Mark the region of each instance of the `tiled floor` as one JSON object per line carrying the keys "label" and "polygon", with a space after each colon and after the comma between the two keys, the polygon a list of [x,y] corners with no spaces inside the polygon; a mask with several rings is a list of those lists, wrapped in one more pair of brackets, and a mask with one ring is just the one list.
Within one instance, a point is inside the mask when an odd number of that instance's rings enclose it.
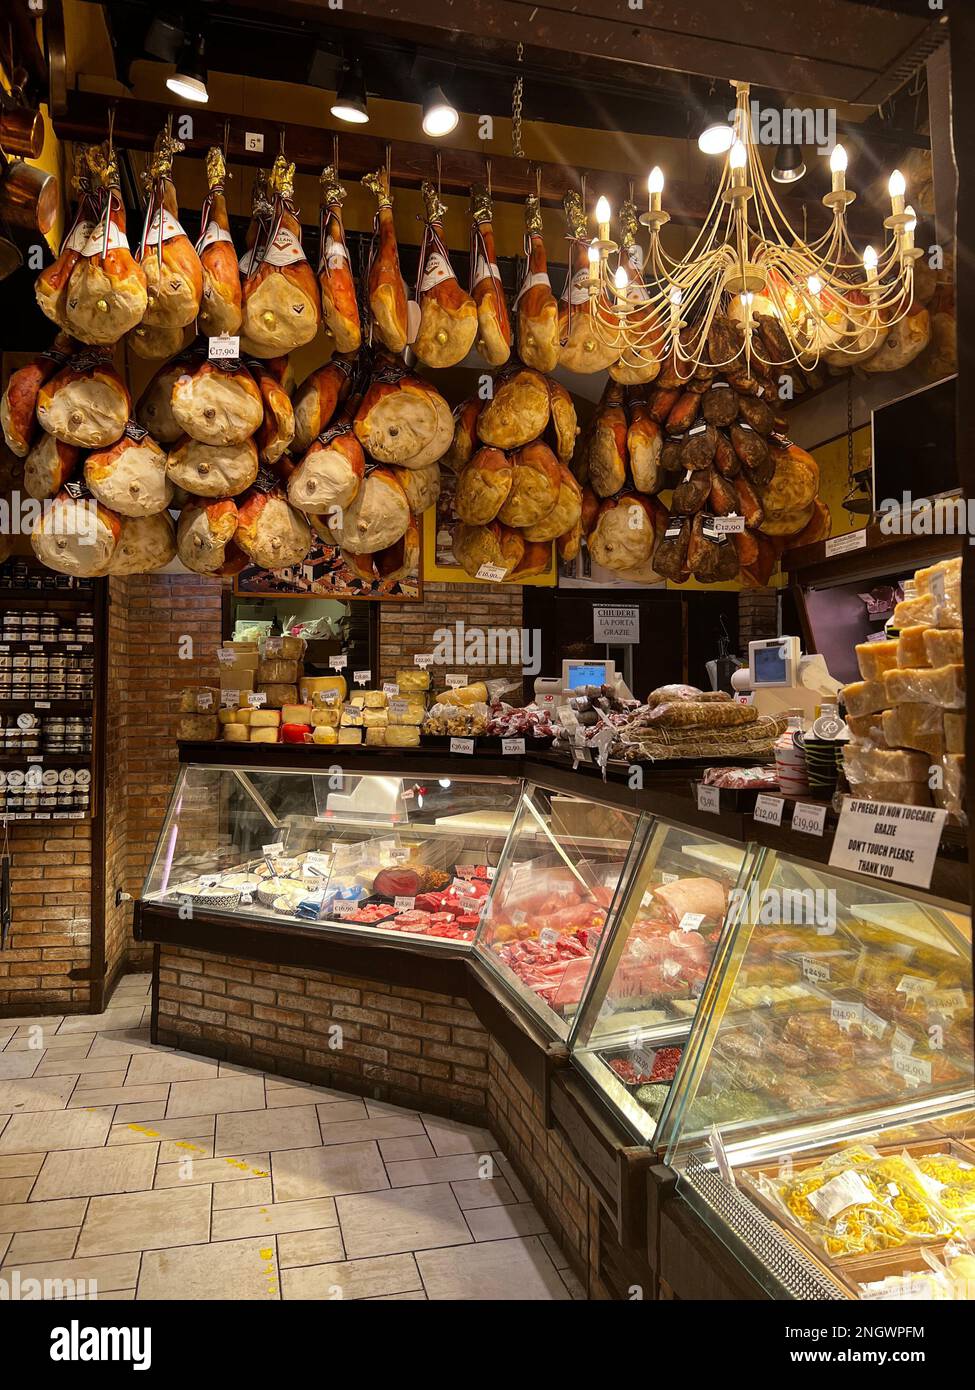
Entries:
{"label": "tiled floor", "polygon": [[154,1046],[148,1042],[148,976],[125,977],[103,1015],[0,1020],[0,1280],[96,1281],[98,1296],[110,1299],[567,1299],[583,1295],[563,1256],[488,1131]]}

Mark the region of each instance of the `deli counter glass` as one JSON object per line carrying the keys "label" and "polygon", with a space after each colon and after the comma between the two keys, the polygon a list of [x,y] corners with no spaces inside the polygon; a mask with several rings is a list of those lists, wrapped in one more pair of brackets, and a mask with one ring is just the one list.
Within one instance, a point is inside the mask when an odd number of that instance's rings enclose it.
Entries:
{"label": "deli counter glass", "polygon": [[181,769],[144,888],[143,900],[232,918],[308,926],[343,926],[392,940],[421,939],[435,947],[470,948],[521,794],[520,780],[352,774],[335,767],[319,771],[267,770],[186,764]]}
{"label": "deli counter glass", "polygon": [[570,1040],[573,1061],[639,1140],[652,1144],[656,1128],[678,1087],[682,1056],[722,935],[730,927],[755,860],[751,847],[657,820],[626,889],[614,930],[599,958],[594,980],[578,1013]]}
{"label": "deli counter glass", "polygon": [[906,889],[892,890],[767,850],[759,850],[735,920],[722,935],[655,1145],[679,1174],[678,1191],[773,1297],[962,1297],[975,1295],[975,1285],[958,1282],[975,1273],[975,1094],[973,1090],[971,921],[967,911]]}

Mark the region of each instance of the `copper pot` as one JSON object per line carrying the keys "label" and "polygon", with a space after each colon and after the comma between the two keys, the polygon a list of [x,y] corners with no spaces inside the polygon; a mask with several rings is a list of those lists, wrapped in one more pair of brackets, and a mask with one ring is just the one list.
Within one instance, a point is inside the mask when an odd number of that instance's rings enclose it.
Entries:
{"label": "copper pot", "polygon": [[6,218],[14,225],[45,235],[54,224],[57,215],[59,194],[58,181],[55,176],[20,160],[10,162],[0,185],[0,217]]}
{"label": "copper pot", "polygon": [[38,159],[43,151],[45,133],[43,119],[40,113],[27,107],[19,106],[0,111],[0,147],[8,154],[30,159]]}

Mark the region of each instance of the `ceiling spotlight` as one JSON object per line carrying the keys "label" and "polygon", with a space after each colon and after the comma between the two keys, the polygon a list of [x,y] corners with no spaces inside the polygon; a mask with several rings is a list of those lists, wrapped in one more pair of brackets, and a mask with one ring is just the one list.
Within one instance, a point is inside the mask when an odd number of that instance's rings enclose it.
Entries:
{"label": "ceiling spotlight", "polygon": [[361,67],[358,63],[346,63],[340,73],[338,87],[335,99],[331,105],[330,110],[333,116],[348,123],[361,124],[368,122],[367,99],[364,79]]}
{"label": "ceiling spotlight", "polygon": [[207,88],[207,71],[205,59],[205,40],[201,33],[192,38],[187,38],[176,64],[175,73],[167,78],[166,85],[168,89],[183,99],[199,103],[206,103],[209,99]]}
{"label": "ceiling spotlight", "polygon": [[797,144],[787,144],[779,147],[771,170],[771,176],[774,181],[781,183],[791,183],[796,182],[802,178],[807,170],[802,157],[801,147]]}
{"label": "ceiling spotlight", "polygon": [[729,150],[735,138],[733,126],[729,122],[729,112],[720,102],[708,106],[703,127],[698,139],[699,149],[706,154],[722,154]]}
{"label": "ceiling spotlight", "polygon": [[439,84],[430,83],[424,93],[422,126],[424,133],[432,137],[442,137],[451,133],[458,126],[459,114],[450,102]]}

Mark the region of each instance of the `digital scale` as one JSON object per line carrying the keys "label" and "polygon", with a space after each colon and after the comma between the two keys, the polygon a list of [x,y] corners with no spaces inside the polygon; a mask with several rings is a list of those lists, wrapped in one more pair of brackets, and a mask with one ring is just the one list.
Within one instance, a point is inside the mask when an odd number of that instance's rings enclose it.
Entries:
{"label": "digital scale", "polygon": [[761,715],[774,715],[798,709],[809,722],[813,720],[817,709],[823,702],[836,700],[843,684],[831,677],[822,656],[818,654],[802,656],[799,637],[785,636],[776,638],[753,641],[748,644],[748,665],[733,673],[731,682],[736,698],[755,705]]}

